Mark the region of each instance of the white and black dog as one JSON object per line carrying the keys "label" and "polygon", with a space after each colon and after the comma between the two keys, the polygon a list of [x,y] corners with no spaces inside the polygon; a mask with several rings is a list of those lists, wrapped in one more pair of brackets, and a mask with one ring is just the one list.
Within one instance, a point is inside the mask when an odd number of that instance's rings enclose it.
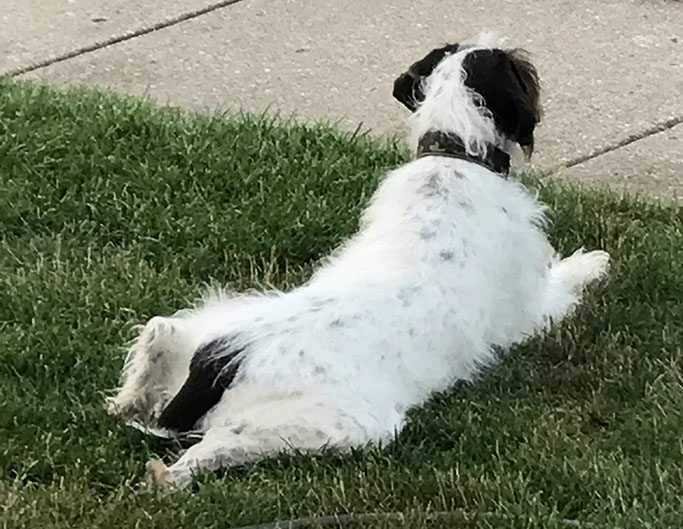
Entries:
{"label": "white and black dog", "polygon": [[533,149],[533,134],[540,115],[538,73],[522,52],[503,48],[486,35],[464,44],[453,44],[432,51],[395,81],[394,96],[411,110],[410,137],[418,157],[387,174],[363,214],[359,231],[328,258],[307,283],[289,292],[246,293],[213,293],[195,307],[168,317],[152,317],[130,349],[119,391],[109,402],[111,411],[159,436],[195,434],[202,438],[169,467],[157,460],[148,463],[148,479],[158,486],[186,486],[196,471],[245,463],[288,450],[314,451],[326,447],[345,448],[390,442],[404,426],[407,411],[458,381],[469,380],[495,358],[495,351],[508,348],[563,318],[578,303],[585,285],[606,273],[609,257],[604,251],[578,252],[560,261],[544,236],[544,208],[520,183],[508,180],[510,156]]}

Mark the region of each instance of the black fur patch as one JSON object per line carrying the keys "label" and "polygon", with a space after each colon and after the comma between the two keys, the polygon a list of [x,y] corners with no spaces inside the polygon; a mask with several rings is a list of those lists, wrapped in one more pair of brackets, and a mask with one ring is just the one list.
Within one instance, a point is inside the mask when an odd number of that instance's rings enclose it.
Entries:
{"label": "black fur patch", "polygon": [[240,365],[239,355],[244,352],[245,346],[236,344],[234,338],[224,337],[207,343],[199,347],[194,354],[190,364],[189,374],[183,386],[162,412],[158,421],[160,427],[169,429],[179,432],[191,431],[199,419],[218,403],[223,394],[230,386],[237,375]]}
{"label": "black fur patch", "polygon": [[400,75],[394,82],[393,96],[411,111],[415,111],[418,104],[424,100],[424,94],[421,87],[422,81],[432,73],[434,69],[447,54],[452,54],[458,51],[460,45],[456,44],[446,44],[448,45],[433,50],[422,59],[412,64],[406,73]]}
{"label": "black fur patch", "polygon": [[527,150],[527,156],[532,153],[534,141],[533,132],[541,117],[539,101],[540,83],[535,69],[520,50],[481,49],[473,51],[465,56],[462,65],[466,73],[465,84],[480,95],[483,99],[486,107],[490,110],[498,129],[511,139]]}

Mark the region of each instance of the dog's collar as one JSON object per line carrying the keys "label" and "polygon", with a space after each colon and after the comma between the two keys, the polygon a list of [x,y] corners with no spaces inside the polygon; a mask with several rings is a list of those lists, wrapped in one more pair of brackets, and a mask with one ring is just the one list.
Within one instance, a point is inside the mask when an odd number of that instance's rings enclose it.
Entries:
{"label": "dog's collar", "polygon": [[475,163],[503,176],[507,178],[510,167],[510,156],[506,153],[494,145],[488,144],[487,152],[485,156],[475,156],[468,153],[461,138],[454,134],[440,131],[429,131],[422,136],[418,142],[417,153],[417,158],[428,156],[439,156],[455,158]]}

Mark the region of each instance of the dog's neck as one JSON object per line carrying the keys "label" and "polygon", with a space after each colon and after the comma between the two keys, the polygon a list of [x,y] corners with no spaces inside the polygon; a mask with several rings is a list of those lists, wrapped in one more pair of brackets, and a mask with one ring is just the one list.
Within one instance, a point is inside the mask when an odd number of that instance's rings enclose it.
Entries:
{"label": "dog's neck", "polygon": [[492,144],[487,144],[487,151],[485,156],[477,156],[469,154],[462,140],[458,135],[441,131],[431,130],[424,134],[418,142],[417,151],[417,158],[428,156],[440,156],[460,159],[475,163],[507,178],[509,174],[510,164],[510,156],[500,149]]}

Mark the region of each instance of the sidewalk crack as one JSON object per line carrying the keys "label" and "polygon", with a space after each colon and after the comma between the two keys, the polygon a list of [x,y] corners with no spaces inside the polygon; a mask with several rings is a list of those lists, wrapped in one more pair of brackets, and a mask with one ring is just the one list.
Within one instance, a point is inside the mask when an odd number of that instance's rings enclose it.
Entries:
{"label": "sidewalk crack", "polygon": [[112,37],[103,41],[94,43],[65,53],[54,57],[50,58],[1,74],[0,77],[4,76],[15,77],[61,62],[129,40],[190,20],[220,9],[242,2],[244,0],[224,0],[199,9],[185,13],[145,27]]}

